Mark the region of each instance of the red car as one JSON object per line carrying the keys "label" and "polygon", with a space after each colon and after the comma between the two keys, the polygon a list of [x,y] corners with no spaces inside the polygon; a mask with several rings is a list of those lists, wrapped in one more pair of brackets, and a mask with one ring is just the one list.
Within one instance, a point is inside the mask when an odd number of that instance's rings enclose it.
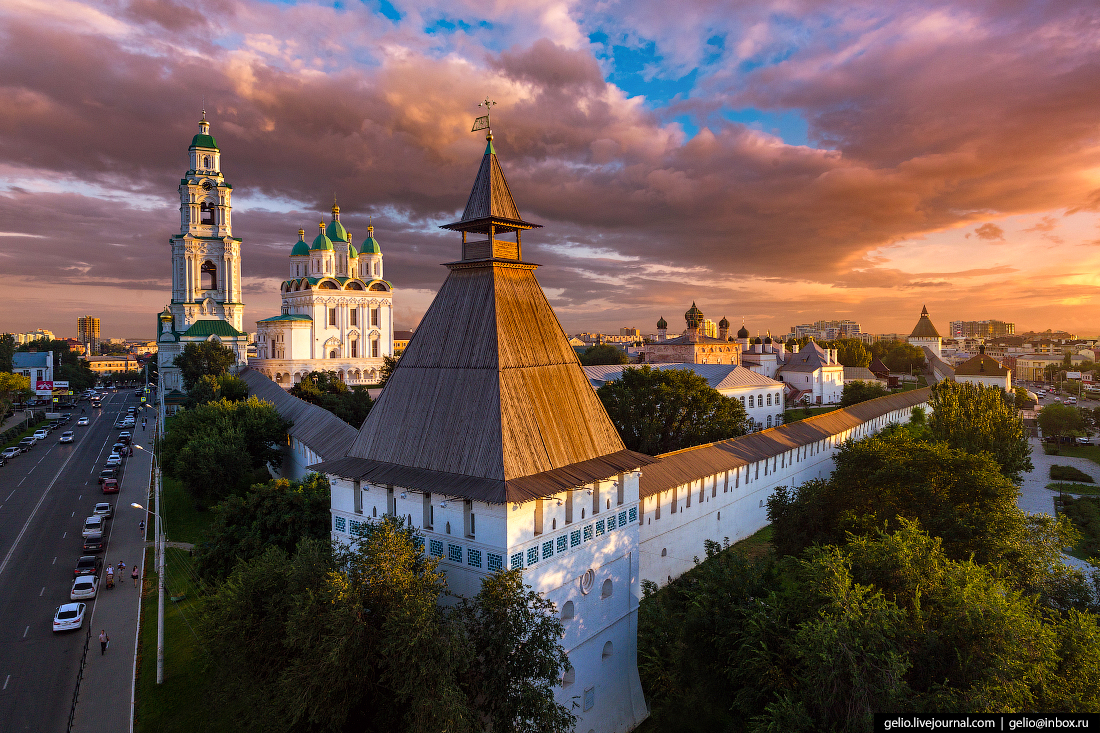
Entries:
{"label": "red car", "polygon": [[102,491],[104,494],[115,493],[119,492],[118,480],[114,478],[108,478],[103,481],[102,487]]}

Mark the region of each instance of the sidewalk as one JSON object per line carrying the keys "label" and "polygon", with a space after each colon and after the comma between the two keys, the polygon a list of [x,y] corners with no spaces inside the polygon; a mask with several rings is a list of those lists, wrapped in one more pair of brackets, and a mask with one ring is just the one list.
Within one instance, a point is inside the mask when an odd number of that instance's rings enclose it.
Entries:
{"label": "sidewalk", "polygon": [[[1095,477],[1100,477],[1100,466],[1087,459],[1067,456],[1049,456],[1044,453],[1042,445],[1038,438],[1030,438],[1031,458],[1034,468],[1031,472],[1024,474],[1018,506],[1025,511],[1032,513],[1041,513],[1055,517],[1054,502],[1057,494],[1044,487],[1053,480],[1049,478],[1050,466],[1056,464],[1073,466]],[[1068,565],[1088,573],[1092,567],[1085,561],[1063,554],[1063,561]]]}
{"label": "sidewalk", "polygon": [[[134,435],[135,454],[128,459],[120,492],[114,500],[115,507],[104,565],[125,562],[127,567],[123,578],[116,580],[114,589],[108,590],[102,585],[90,622],[92,639],[72,730],[82,733],[124,732],[131,730],[133,679],[138,619],[140,611],[140,584],[136,589],[130,575],[133,563],[142,564],[147,544],[139,529],[139,522],[147,519],[145,513],[129,505],[135,502],[147,507],[152,459],[153,423],[143,432],[139,420]],[[105,655],[99,654],[98,633],[104,628],[110,638],[110,646]],[[148,567],[143,570],[152,576],[154,568]]]}

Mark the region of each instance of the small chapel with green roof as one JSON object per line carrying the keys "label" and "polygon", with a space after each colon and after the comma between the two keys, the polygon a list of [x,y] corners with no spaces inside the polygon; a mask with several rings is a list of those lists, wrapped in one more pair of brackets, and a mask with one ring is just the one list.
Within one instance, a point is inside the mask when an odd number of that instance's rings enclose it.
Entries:
{"label": "small chapel with green roof", "polygon": [[288,389],[312,371],[332,371],[345,384],[369,386],[379,381],[384,357],[393,355],[393,287],[383,276],[382,253],[371,226],[358,247],[340,219],[340,207],[334,203],[329,223],[319,222],[317,236],[307,243],[305,229],[298,229],[298,240],[290,249],[288,277],[280,286],[281,314],[256,322],[256,357],[249,359],[249,366]]}

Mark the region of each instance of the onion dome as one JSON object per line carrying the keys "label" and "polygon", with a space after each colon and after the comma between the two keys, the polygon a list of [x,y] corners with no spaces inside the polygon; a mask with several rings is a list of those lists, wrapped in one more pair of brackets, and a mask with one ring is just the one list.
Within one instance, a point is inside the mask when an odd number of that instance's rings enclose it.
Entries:
{"label": "onion dome", "polygon": [[200,132],[193,137],[190,148],[204,148],[218,150],[217,144],[215,140],[209,133],[209,123],[206,119],[204,110],[202,119],[200,122]]}
{"label": "onion dome", "polygon": [[308,244],[304,242],[305,230],[301,228],[298,231],[299,239],[293,247],[290,256],[309,256],[309,248]]}
{"label": "onion dome", "polygon": [[770,335],[770,330],[764,339],[763,343],[767,345],[767,344],[771,344],[774,342],[773,341]]}
{"label": "onion dome", "polygon": [[319,224],[320,234],[314,239],[310,249],[312,251],[322,250],[333,251],[333,246],[331,241],[325,234],[325,225],[322,220]]}
{"label": "onion dome", "polygon": [[727,318],[723,317],[718,324],[719,329],[729,329],[730,324]]}
{"label": "onion dome", "polygon": [[743,321],[742,327],[738,331],[736,336],[740,339],[745,339],[749,338],[749,332],[745,326]]}
{"label": "onion dome", "polygon": [[667,329],[667,323],[663,317],[662,317],[658,320],[657,324],[657,328],[660,329]]}
{"label": "onion dome", "polygon": [[366,239],[364,239],[360,248],[360,254],[381,254],[380,248],[373,236],[373,225],[368,226],[368,235]]}
{"label": "onion dome", "polygon": [[685,314],[685,319],[689,328],[693,328],[701,326],[704,320],[704,315],[697,307],[694,301],[691,307]]}
{"label": "onion dome", "polygon": [[327,237],[332,241],[350,241],[346,230],[339,219],[340,209],[338,205],[334,202],[332,209],[332,220],[329,224],[326,230]]}
{"label": "onion dome", "polygon": [[356,259],[359,255],[358,251],[352,241],[350,231],[348,234],[348,255],[350,259]]}
{"label": "onion dome", "polygon": [[168,322],[173,320],[173,317],[168,306],[166,305],[163,311],[159,315],[159,320],[162,322]]}
{"label": "onion dome", "polygon": [[762,344],[762,339],[758,336],[751,342],[754,344]]}

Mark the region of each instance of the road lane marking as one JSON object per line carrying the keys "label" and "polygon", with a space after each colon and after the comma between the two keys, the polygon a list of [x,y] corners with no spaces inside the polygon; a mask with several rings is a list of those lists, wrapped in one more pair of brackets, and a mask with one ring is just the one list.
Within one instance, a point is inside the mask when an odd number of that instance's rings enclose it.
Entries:
{"label": "road lane marking", "polygon": [[[64,534],[63,532],[63,539],[67,538],[67,530]],[[3,569],[1,565],[0,568],[1,571]]]}
{"label": "road lane marking", "polygon": [[53,559],[53,562],[50,564],[56,564],[56,560],[57,558],[56,555]]}
{"label": "road lane marking", "polygon": [[11,499],[15,492],[15,490],[13,490],[8,496],[5,500],[5,502],[6,502]]}
{"label": "road lane marking", "polygon": [[22,485],[22,484],[26,479],[27,478],[26,476],[17,484],[17,488]]}
{"label": "road lane marking", "polygon": [[75,517],[75,511],[73,511],[71,515],[71,517]]}
{"label": "road lane marking", "polygon": [[28,625],[25,630],[23,637],[25,639],[29,631],[29,625]]}
{"label": "road lane marking", "polygon": [[44,594],[45,588],[44,586],[40,592],[40,597]]}
{"label": "road lane marking", "polygon": [[7,687],[10,680],[11,675],[9,673],[6,678],[2,690],[6,690]]}

